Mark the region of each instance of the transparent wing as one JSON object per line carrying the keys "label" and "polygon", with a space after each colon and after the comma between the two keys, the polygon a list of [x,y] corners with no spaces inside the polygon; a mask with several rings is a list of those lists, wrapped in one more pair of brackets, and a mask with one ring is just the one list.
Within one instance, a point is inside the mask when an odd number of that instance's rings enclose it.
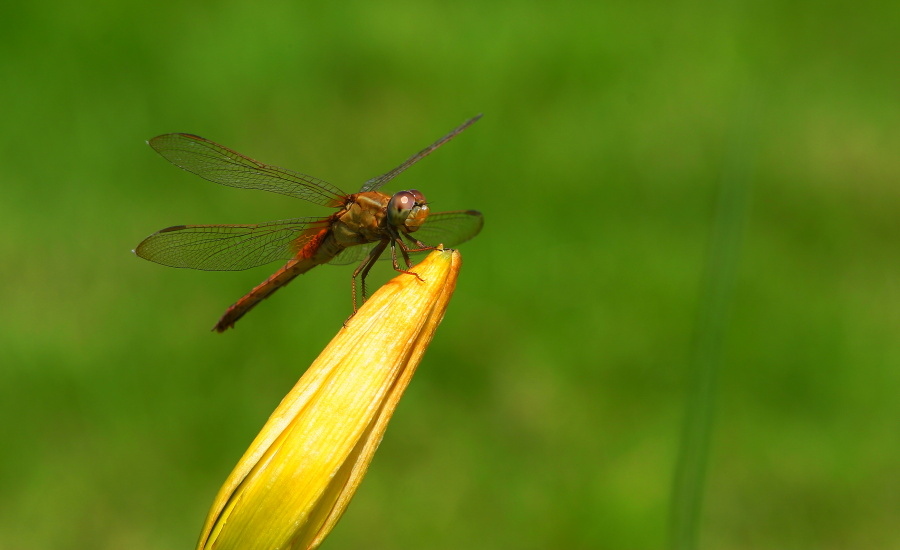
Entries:
{"label": "transparent wing", "polygon": [[325,206],[340,206],[346,193],[328,183],[309,176],[259,162],[209,140],[195,135],[180,133],[174,133],[157,136],[148,141],[149,145],[167,160],[179,167],[210,181],[232,187],[262,190],[282,194]]}
{"label": "transparent wing", "polygon": [[247,269],[279,260],[290,260],[302,246],[326,226],[328,218],[298,218],[254,225],[181,225],[163,229],[149,236],[136,247],[134,253],[140,257],[166,266],[216,271],[221,270],[233,271]]}
{"label": "transparent wing", "polygon": [[[346,248],[331,260],[328,264],[335,265],[343,265],[360,263],[368,254],[372,248],[379,244],[379,240],[375,242],[352,246]],[[390,258],[390,254],[385,254],[379,259],[385,259]]]}
{"label": "transparent wing", "polygon": [[[425,224],[417,231],[411,234],[412,237],[430,246],[435,246],[442,244],[446,247],[452,247],[462,243],[472,238],[478,234],[483,226],[483,217],[480,212],[472,210],[466,211],[455,211],[430,214]],[[345,249],[328,263],[335,265],[343,265],[361,262],[369,252],[378,242],[349,247]],[[379,259],[384,260],[390,258],[390,254],[385,254]],[[428,251],[411,252],[411,255],[421,254]]]}
{"label": "transparent wing", "polygon": [[446,247],[453,247],[471,239],[479,233],[483,226],[484,220],[480,212],[473,210],[434,213],[429,215],[425,223],[418,231],[411,233],[412,237],[430,246],[435,246],[442,244]]}
{"label": "transparent wing", "polygon": [[378,189],[411,166],[435,150],[455,137],[471,125],[482,117],[482,113],[468,120],[458,127],[434,143],[411,157],[394,169],[382,175],[367,181],[360,190],[360,192],[372,191]]}

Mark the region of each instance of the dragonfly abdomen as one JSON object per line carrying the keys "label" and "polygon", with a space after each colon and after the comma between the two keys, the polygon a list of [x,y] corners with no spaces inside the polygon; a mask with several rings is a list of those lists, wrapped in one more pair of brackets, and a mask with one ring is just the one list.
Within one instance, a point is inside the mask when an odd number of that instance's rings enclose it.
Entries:
{"label": "dragonfly abdomen", "polygon": [[323,229],[312,238],[298,251],[297,255],[281,268],[232,305],[228,309],[215,326],[213,330],[221,333],[230,328],[246,313],[281,287],[286,286],[291,280],[318,265],[328,262],[343,249],[336,242],[328,229]]}

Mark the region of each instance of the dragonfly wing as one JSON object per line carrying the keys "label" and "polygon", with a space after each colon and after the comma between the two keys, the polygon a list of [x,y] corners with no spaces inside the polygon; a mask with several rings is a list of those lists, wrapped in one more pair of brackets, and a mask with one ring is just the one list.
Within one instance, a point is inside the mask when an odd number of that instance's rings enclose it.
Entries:
{"label": "dragonfly wing", "polygon": [[471,125],[482,117],[482,113],[468,120],[458,127],[434,143],[411,157],[394,169],[382,175],[367,181],[360,190],[360,192],[373,191],[378,189],[417,162],[435,150],[455,137]]}
{"label": "dragonfly wing", "polygon": [[216,271],[222,270],[231,271],[243,270],[262,265],[278,260],[292,259],[300,248],[326,226],[327,218],[298,218],[254,225],[185,225],[169,227],[152,234],[138,245],[134,253],[140,257],[166,266]]}
{"label": "dragonfly wing", "polygon": [[180,133],[159,135],[148,141],[149,145],[167,160],[179,167],[210,181],[232,187],[262,190],[278,193],[301,199],[324,206],[339,206],[343,201],[345,193],[327,182],[305,175],[259,162],[216,143],[196,135]]}
{"label": "dragonfly wing", "polygon": [[[361,262],[368,255],[372,248],[378,245],[381,241],[374,241],[376,242],[352,246],[346,248],[332,259],[328,264],[335,265],[344,265],[357,263]],[[389,257],[389,255],[383,255],[381,259],[385,259]]]}
{"label": "dragonfly wing", "polygon": [[410,236],[430,246],[435,246],[442,244],[446,247],[452,247],[467,241],[477,235],[483,227],[484,220],[480,212],[473,210],[442,212],[429,214],[425,224]]}

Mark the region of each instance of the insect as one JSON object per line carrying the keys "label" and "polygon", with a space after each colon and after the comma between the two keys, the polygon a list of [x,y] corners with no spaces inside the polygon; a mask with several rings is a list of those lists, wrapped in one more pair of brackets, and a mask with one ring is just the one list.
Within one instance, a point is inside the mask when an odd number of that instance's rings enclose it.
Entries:
{"label": "insect", "polygon": [[[177,225],[160,230],[143,240],[133,251],[137,256],[166,266],[207,270],[244,270],[280,260],[288,262],[227,309],[212,330],[224,332],[256,305],[296,277],[321,264],[347,264],[359,262],[351,277],[353,312],[357,309],[357,278],[360,282],[362,298],[366,299],[366,275],[389,246],[393,269],[417,277],[411,270],[410,254],[431,250],[440,244],[451,247],[477,236],[483,225],[482,213],[472,210],[431,213],[424,195],[414,188],[389,195],[378,190],[420,160],[455,137],[479,119],[478,114],[390,171],[365,182],[358,192],[349,194],[322,180],[259,162],[216,143],[195,135],[179,133],[165,134],[153,138],[147,143],[168,161],[207,180],[227,186],[276,192],[337,210],[329,216],[296,218],[252,225]],[[405,269],[398,263],[397,250],[405,263]]]}

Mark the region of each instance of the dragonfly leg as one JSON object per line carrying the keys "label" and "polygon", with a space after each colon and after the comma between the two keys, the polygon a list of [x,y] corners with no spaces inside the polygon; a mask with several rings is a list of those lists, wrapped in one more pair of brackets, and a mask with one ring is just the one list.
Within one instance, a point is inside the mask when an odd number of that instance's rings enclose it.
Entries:
{"label": "dragonfly leg", "polygon": [[419,252],[435,250],[436,247],[428,245],[422,242],[408,234],[402,235],[408,240],[413,247],[406,246],[405,248],[407,252]]}
{"label": "dragonfly leg", "polygon": [[[398,272],[416,276],[420,281],[425,282],[419,274],[408,270],[411,266],[411,262],[408,253],[408,249],[401,239],[397,238],[395,241],[391,241],[391,256],[393,268]],[[398,244],[407,266],[407,270],[401,269],[397,261],[396,248],[396,244]]]}
{"label": "dragonfly leg", "polygon": [[412,267],[411,261],[408,252],[409,250],[403,241],[398,239],[397,241],[399,245],[403,258],[408,269]]}
{"label": "dragonfly leg", "polygon": [[388,240],[382,240],[379,244],[374,247],[356,269],[353,274],[351,279],[353,307],[353,313],[355,314],[357,310],[356,285],[357,276],[361,278],[361,286],[363,302],[367,299],[365,280],[371,268],[382,254],[388,244]]}

